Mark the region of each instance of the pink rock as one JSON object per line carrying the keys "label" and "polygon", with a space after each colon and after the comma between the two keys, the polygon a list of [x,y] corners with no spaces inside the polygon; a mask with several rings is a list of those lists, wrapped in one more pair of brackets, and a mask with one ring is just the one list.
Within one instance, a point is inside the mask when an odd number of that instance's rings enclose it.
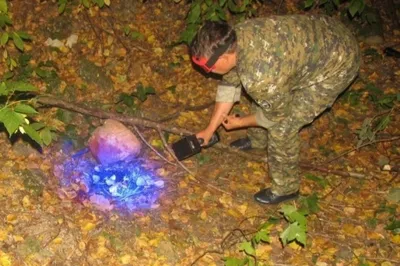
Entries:
{"label": "pink rock", "polygon": [[104,165],[113,163],[119,161],[126,160],[130,160],[138,155],[140,151],[141,147],[141,143],[133,133],[126,127],[121,123],[115,120],[108,119],[104,123],[104,125],[97,128],[93,133],[88,142],[89,149],[98,162]]}

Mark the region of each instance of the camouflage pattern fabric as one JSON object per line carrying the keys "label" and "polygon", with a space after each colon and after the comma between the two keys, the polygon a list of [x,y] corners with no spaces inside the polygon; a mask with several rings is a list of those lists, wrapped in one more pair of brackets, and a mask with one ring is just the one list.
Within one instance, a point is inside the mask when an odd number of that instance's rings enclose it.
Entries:
{"label": "camouflage pattern fabric", "polygon": [[[239,82],[258,106],[254,107],[257,121],[259,125],[267,129],[267,139],[264,131],[257,129],[249,130],[250,137],[256,146],[264,147],[268,137],[268,160],[269,174],[272,180],[272,192],[278,195],[289,194],[298,190],[300,184],[298,163],[299,159],[300,143],[298,132],[305,125],[310,123],[322,112],[333,104],[339,94],[348,87],[358,73],[360,56],[357,42],[347,28],[339,22],[329,17],[323,16],[312,16],[293,15],[289,16],[273,16],[268,18],[249,20],[237,25],[235,29],[238,37],[237,66],[232,72],[225,76],[222,84],[225,88],[225,92],[229,91],[226,87],[237,87]],[[218,100],[229,101],[235,99],[232,95],[221,93]]]}

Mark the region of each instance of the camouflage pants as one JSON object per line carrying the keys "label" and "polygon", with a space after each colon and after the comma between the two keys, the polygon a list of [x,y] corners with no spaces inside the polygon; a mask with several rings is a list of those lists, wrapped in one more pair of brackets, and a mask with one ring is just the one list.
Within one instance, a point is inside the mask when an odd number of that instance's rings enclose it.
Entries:
{"label": "camouflage pants", "polygon": [[[310,123],[320,114],[334,103],[338,95],[342,92],[349,86],[356,76],[359,68],[359,53],[357,48],[355,52],[347,57],[346,61],[340,66],[333,69],[330,76],[325,78],[321,81],[307,81],[309,85],[305,86],[294,92],[291,104],[291,115],[267,130],[260,128],[249,128],[248,135],[252,142],[252,146],[256,148],[263,148],[267,147],[268,155],[268,163],[269,175],[272,180],[272,193],[279,195],[285,195],[298,191],[300,186],[299,167],[300,139],[298,134],[301,128]],[[253,104],[252,108],[254,113],[257,108],[262,108],[257,105]]]}

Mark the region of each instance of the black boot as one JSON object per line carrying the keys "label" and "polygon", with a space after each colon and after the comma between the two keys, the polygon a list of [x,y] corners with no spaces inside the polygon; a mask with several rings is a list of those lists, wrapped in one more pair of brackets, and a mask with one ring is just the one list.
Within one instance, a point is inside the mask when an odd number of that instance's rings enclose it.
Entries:
{"label": "black boot", "polygon": [[254,195],[254,198],[257,202],[265,204],[277,204],[285,201],[292,200],[297,198],[299,194],[299,191],[286,195],[281,195],[281,196],[273,194],[270,188],[266,188],[261,190]]}
{"label": "black boot", "polygon": [[251,145],[251,141],[248,137],[244,137],[236,140],[230,143],[230,145],[233,149],[234,148],[244,151],[252,149]]}

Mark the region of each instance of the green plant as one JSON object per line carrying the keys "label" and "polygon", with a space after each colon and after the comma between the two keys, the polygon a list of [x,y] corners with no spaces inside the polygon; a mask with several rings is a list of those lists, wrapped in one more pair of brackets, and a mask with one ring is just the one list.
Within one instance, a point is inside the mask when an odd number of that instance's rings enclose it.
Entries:
{"label": "green plant", "polygon": [[[309,197],[302,200],[302,208],[298,209],[292,205],[282,205],[280,212],[285,220],[289,223],[285,230],[280,234],[280,238],[284,246],[293,241],[295,241],[304,246],[306,245],[307,219],[306,217],[310,211],[314,212],[318,211],[318,197],[314,194]],[[280,219],[271,216],[267,221],[260,225],[258,229],[251,238],[239,243],[239,249],[245,256],[244,258],[224,257],[225,265],[228,266],[239,266],[250,265],[248,266],[258,265],[256,250],[258,245],[264,243],[270,243],[270,233],[272,228],[278,223]]]}
{"label": "green plant", "polygon": [[9,80],[15,76],[13,75],[17,66],[27,66],[31,56],[23,54],[19,57],[18,62],[12,58],[9,49],[11,44],[15,46],[20,52],[24,52],[24,42],[32,39],[30,35],[22,31],[14,31],[12,22],[9,18],[7,0],[0,0],[0,23],[1,33],[0,44],[3,50],[3,58],[5,59],[9,72],[5,74],[2,81],[0,81],[0,121],[4,126],[10,137],[17,133],[26,134],[33,140],[40,145],[49,145],[52,139],[52,128],[46,126],[42,123],[35,121],[35,117],[38,113],[33,106],[34,101],[31,96],[39,90],[30,83],[20,80],[15,81]]}
{"label": "green plant", "polygon": [[371,118],[369,117],[365,118],[361,127],[362,128],[357,129],[356,132],[358,139],[357,148],[358,148],[367,143],[371,143],[375,141],[377,133],[382,131],[386,129],[390,123],[391,119],[392,111],[400,100],[400,93],[394,94],[384,94],[383,91],[372,84],[368,84],[365,88],[369,95],[369,98],[375,105],[378,110],[387,110]]}
{"label": "green plant", "polygon": [[8,46],[11,42],[19,51],[24,51],[24,42],[33,39],[30,35],[25,32],[21,31],[13,31],[13,25],[12,21],[9,16],[8,11],[8,6],[6,0],[0,0],[0,25],[1,33],[0,42],[0,46],[4,49],[2,53],[8,68],[11,72],[18,65],[15,59],[12,58],[8,48]]}
{"label": "green plant", "polygon": [[3,81],[0,85],[0,96],[2,100],[0,104],[0,122],[3,123],[10,137],[18,132],[24,134],[26,133],[28,136],[40,145],[47,145],[51,143],[52,137],[52,128],[47,126],[42,123],[35,121],[35,117],[38,113],[32,106],[35,101],[28,96],[39,89],[29,83],[18,81]]}
{"label": "green plant", "polygon": [[[254,16],[255,10],[252,5],[255,0],[244,0],[240,1],[230,0],[220,0],[216,1],[208,0],[196,0],[191,2],[191,6],[186,18],[186,29],[182,32],[178,43],[184,43],[188,44],[191,42],[200,26],[203,22],[208,20],[213,21],[226,21],[228,17],[228,13],[240,16],[241,18]],[[174,1],[177,3],[181,2],[180,0]]]}
{"label": "green plant", "polygon": [[135,98],[142,102],[146,101],[149,94],[150,95],[155,94],[155,90],[153,87],[149,86],[145,87],[142,83],[138,83],[136,86],[135,91],[131,93],[122,93],[119,95],[119,99],[116,104],[117,104],[117,110],[118,112],[122,112],[125,110],[120,106],[118,106],[119,103],[123,103],[124,105],[128,107],[132,110],[136,110],[138,106],[136,102],[135,103]]}
{"label": "green plant", "polygon": [[343,5],[346,9],[351,18],[358,16],[362,17],[363,20],[372,23],[376,22],[376,17],[372,12],[368,12],[370,9],[366,4],[365,0],[351,0],[350,3],[345,3],[349,1],[331,0],[304,0],[304,8],[309,9],[315,7],[323,8],[327,14],[332,15],[336,11]]}

